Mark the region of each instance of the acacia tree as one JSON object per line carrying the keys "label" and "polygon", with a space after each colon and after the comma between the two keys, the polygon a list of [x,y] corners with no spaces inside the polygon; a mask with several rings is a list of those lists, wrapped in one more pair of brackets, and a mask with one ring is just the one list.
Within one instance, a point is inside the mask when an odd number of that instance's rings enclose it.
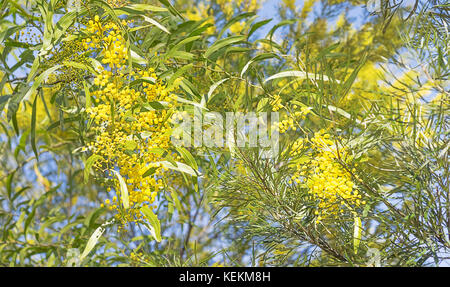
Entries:
{"label": "acacia tree", "polygon": [[[450,217],[448,149],[448,3],[439,1],[367,1],[287,1],[276,3],[253,1],[66,1],[3,1],[1,22],[0,141],[0,224],[0,261],[2,265],[61,266],[324,266],[409,266],[438,265],[448,258]],[[179,120],[210,112],[225,117],[226,113],[273,113],[271,130],[279,133],[277,154],[265,157],[261,147],[199,145],[195,131],[190,145],[180,146],[173,139],[180,126]],[[265,20],[259,15],[274,4],[280,12]],[[200,129],[223,128],[205,120]]]}

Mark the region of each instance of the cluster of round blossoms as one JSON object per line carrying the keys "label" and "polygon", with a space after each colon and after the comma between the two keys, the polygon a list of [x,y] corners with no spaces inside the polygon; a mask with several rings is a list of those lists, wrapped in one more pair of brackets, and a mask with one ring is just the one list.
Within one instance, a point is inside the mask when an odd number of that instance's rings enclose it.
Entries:
{"label": "cluster of round blossoms", "polygon": [[[169,119],[171,111],[177,104],[176,97],[158,78],[153,69],[131,69],[126,65],[128,57],[126,42],[122,36],[118,25],[114,23],[104,23],[97,15],[94,20],[89,21],[85,32],[88,36],[83,42],[84,48],[95,50],[102,58],[103,66],[93,82],[94,90],[90,93],[94,104],[86,109],[96,137],[92,142],[88,143],[88,150],[98,157],[93,166],[106,175],[109,183],[108,191],[114,190],[116,194],[111,201],[106,199],[105,204],[109,209],[118,211],[116,216],[124,225],[133,221],[139,222],[142,218],[139,208],[145,205],[151,205],[154,201],[158,191],[163,188],[164,184],[162,176],[165,170],[161,163],[170,145],[171,126]],[[122,194],[121,178],[125,183],[128,194]],[[126,199],[127,205],[123,204]]]}
{"label": "cluster of round blossoms", "polygon": [[284,119],[278,123],[277,127],[280,133],[284,133],[288,131],[289,129],[296,130],[296,125],[300,125],[299,124],[300,121],[305,119],[306,117],[310,112],[310,108],[306,107],[302,107],[299,111],[298,108],[295,104],[292,109],[296,110],[286,115]]}
{"label": "cluster of round blossoms", "polygon": [[275,95],[273,99],[271,99],[270,104],[272,106],[272,110],[275,111],[277,111],[283,108],[285,106],[283,106],[281,97],[279,95]]}
{"label": "cluster of round blossoms", "polygon": [[317,208],[315,212],[317,223],[326,218],[333,218],[347,210],[354,212],[355,209],[365,204],[352,179],[351,173],[345,169],[343,165],[339,162],[338,158],[346,164],[350,159],[345,147],[337,148],[334,142],[330,139],[330,135],[321,130],[315,133],[311,139],[299,139],[294,142],[291,152],[291,156],[304,155],[295,163],[295,171],[290,182],[292,184],[302,184],[307,188],[312,200],[318,202]]}
{"label": "cluster of round blossoms", "polygon": [[[85,49],[97,49],[101,47],[103,54],[102,64],[108,64],[111,69],[115,68],[119,69],[128,61],[128,54],[125,41],[122,35],[118,24],[111,22],[104,23],[97,14],[93,20],[89,20],[84,31],[89,36],[83,40],[82,43]],[[122,25],[127,25],[127,21],[122,20]]]}

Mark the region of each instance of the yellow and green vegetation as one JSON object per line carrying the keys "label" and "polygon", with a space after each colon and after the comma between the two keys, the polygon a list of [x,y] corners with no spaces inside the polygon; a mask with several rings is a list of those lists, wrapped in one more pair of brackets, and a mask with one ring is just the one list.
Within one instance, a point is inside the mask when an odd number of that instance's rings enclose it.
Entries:
{"label": "yellow and green vegetation", "polygon": [[[448,1],[336,0],[178,0],[1,0],[0,7],[0,266],[424,266],[445,264],[450,256],[449,128],[450,123]],[[225,118],[227,114],[267,115],[270,122],[268,140],[276,141],[277,150],[269,157],[262,146],[216,145],[200,144],[213,129],[223,125],[204,119],[196,131],[195,119],[200,114]],[[181,146],[173,140],[182,119],[193,118],[194,133],[186,139],[192,144]],[[231,134],[233,139],[248,132],[244,129]]]}

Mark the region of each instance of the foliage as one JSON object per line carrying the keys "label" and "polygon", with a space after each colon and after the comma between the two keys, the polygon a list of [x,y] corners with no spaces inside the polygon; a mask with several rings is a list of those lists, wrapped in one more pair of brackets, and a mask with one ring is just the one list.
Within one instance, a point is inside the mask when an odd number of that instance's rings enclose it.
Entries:
{"label": "foliage", "polygon": [[[225,1],[187,0],[175,1],[69,0],[1,1],[0,42],[0,266],[411,266],[444,265],[449,258],[450,242],[448,39],[449,4],[445,1],[353,0],[258,1],[254,0]],[[195,133],[190,146],[179,147],[172,140],[181,119],[210,112],[223,117],[229,112],[246,113],[278,112],[270,129],[279,132],[279,154],[268,159],[259,147],[197,145]],[[270,20],[260,16],[273,8],[274,4],[278,12]],[[215,124],[205,121],[201,129],[207,130]]]}

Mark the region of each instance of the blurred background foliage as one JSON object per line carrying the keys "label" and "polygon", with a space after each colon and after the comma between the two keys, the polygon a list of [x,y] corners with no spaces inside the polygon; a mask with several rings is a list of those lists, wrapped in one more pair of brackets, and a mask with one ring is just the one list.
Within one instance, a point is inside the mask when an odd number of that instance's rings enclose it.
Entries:
{"label": "blurred background foliage", "polygon": [[[114,0],[70,1],[57,0],[47,1],[2,0],[0,4],[0,163],[0,266],[391,266],[447,265],[450,258],[449,132],[448,43],[449,4],[445,1],[366,0],[342,0],[136,1]],[[95,137],[86,110],[94,85],[93,71],[101,64],[102,52],[85,52],[81,46],[84,26],[96,17],[117,23],[126,42],[128,68],[153,68],[159,80],[176,87],[174,93],[184,101],[175,109],[191,113],[197,108],[220,113],[278,111],[288,127],[280,136],[280,156],[265,160],[257,148],[238,149],[195,147],[179,150],[168,148],[168,154],[202,174],[176,170],[164,174],[164,186],[156,194],[154,214],[159,219],[129,224],[124,230],[113,212],[102,203],[116,195],[107,191],[108,177],[89,164],[90,152],[83,149]],[[325,133],[338,154],[329,160],[350,177],[364,204],[343,209],[339,216],[320,219],[318,203],[311,196],[306,183],[295,184],[292,179],[298,168],[320,157],[313,146],[298,155],[299,140],[317,138]],[[122,19],[133,20],[130,24],[120,25]],[[159,224],[162,238],[157,237]]]}

